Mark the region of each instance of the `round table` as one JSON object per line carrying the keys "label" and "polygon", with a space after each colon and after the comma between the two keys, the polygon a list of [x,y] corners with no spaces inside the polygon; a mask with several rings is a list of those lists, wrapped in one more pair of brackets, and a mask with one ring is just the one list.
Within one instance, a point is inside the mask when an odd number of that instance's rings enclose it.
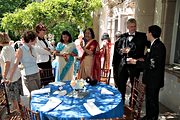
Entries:
{"label": "round table", "polygon": [[[73,90],[71,86],[69,80],[65,85],[61,86],[64,88],[61,90],[65,90],[67,91],[67,95],[61,96],[56,94],[52,94],[48,97],[48,93],[33,94],[31,100],[31,108],[32,110],[40,113],[40,119],[43,120],[51,120],[70,119],[82,119],[80,118],[87,119],[97,119],[116,118],[120,118],[122,117],[124,112],[122,98],[120,92],[115,88],[109,85],[102,83],[96,83],[98,84],[94,86],[88,85],[86,85],[86,90],[88,93],[85,97],[81,98],[69,97],[68,94]],[[40,108],[44,106],[48,101],[50,97],[55,97],[61,100],[62,101],[58,106],[51,110],[47,112],[46,112],[41,109]],[[86,101],[92,101],[93,99],[93,103],[103,112],[101,113],[93,116],[87,111],[83,104],[88,102]],[[102,88],[107,90],[113,93],[113,95],[111,94],[101,94],[101,92]],[[59,87],[51,85],[51,88],[55,91],[59,89],[57,88]],[[46,86],[46,88],[50,87],[50,86]]]}

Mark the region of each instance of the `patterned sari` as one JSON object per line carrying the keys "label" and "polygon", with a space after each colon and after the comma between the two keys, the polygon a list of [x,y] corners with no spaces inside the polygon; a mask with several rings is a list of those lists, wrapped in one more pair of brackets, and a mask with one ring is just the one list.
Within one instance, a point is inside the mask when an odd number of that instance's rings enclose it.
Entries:
{"label": "patterned sari", "polygon": [[111,49],[111,42],[108,42],[107,44],[100,49],[101,63],[101,68],[106,69],[110,69],[110,63]]}
{"label": "patterned sari", "polygon": [[80,78],[87,79],[85,78],[89,77],[93,79],[95,79],[99,81],[100,79],[100,69],[101,65],[100,60],[100,50],[99,43],[95,40],[91,40],[86,44],[85,48],[86,49],[92,52],[90,53],[89,53],[85,50],[85,51],[81,59],[80,64],[80,69],[78,74],[78,78]]}
{"label": "patterned sari", "polygon": [[[71,80],[73,79],[74,65],[74,56],[68,55],[68,57],[67,61],[63,58],[65,57],[60,56],[56,56],[56,59],[59,64],[58,67],[58,73],[56,77],[58,79],[55,81],[66,80]],[[77,54],[78,56],[78,52],[74,43],[71,43],[67,44],[67,45],[60,42],[57,45],[56,50],[61,53],[67,53],[65,54],[72,53]]]}

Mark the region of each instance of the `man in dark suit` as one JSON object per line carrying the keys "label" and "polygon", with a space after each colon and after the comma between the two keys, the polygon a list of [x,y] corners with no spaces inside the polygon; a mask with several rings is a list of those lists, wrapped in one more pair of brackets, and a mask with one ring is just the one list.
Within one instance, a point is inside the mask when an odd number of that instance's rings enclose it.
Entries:
{"label": "man in dark suit", "polygon": [[114,47],[114,51],[112,63],[113,69],[114,82],[116,87],[117,87],[118,81],[118,72],[119,64],[121,59],[121,55],[119,53],[117,49],[118,47],[118,43],[119,45],[120,39],[122,34],[120,32],[117,36],[117,34],[115,35],[116,39]]}
{"label": "man in dark suit", "polygon": [[128,65],[127,62],[127,58],[130,57],[136,59],[140,59],[144,58],[144,54],[145,46],[148,46],[149,42],[147,41],[146,34],[141,32],[137,32],[136,29],[136,20],[132,18],[127,21],[127,27],[129,31],[129,32],[122,34],[119,39],[115,42],[114,52],[112,65],[113,65],[114,74],[114,78],[115,84],[119,91],[121,92],[122,96],[123,102],[125,102],[126,84],[129,77],[130,78],[131,86],[133,86],[134,77],[139,77],[141,70],[136,68],[135,65]]}
{"label": "man in dark suit", "polygon": [[160,87],[161,89],[164,85],[164,79],[165,63],[166,53],[166,49],[164,45],[160,40],[159,38],[161,34],[161,29],[160,27],[156,25],[153,25],[149,27],[146,35],[148,40],[151,42],[151,46],[147,53],[146,58],[144,62],[133,59],[131,59],[130,58],[129,63],[134,64],[136,64],[137,67],[142,67],[144,68],[143,77],[143,82],[146,86],[146,116],[141,119],[144,120],[158,120],[159,110],[159,95]]}

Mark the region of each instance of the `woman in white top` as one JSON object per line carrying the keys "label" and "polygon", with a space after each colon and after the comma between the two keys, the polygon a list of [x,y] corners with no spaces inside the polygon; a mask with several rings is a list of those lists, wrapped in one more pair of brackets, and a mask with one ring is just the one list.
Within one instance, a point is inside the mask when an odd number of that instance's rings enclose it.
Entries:
{"label": "woman in white top", "polygon": [[41,23],[37,25],[36,28],[37,37],[37,41],[35,45],[37,52],[37,63],[39,68],[44,69],[52,69],[51,60],[51,53],[53,52],[54,48],[46,38],[45,40],[46,31],[47,31],[46,27],[42,24]]}
{"label": "woman in white top", "polygon": [[8,81],[10,78],[10,71],[12,68],[14,64],[15,58],[15,51],[13,47],[9,44],[10,40],[9,36],[5,33],[0,33],[0,43],[2,47],[2,49],[0,53],[1,60],[2,76],[2,81],[0,82],[4,82],[7,83],[7,92],[9,101],[11,101],[13,106],[13,109],[17,109],[19,112],[19,107],[18,103],[20,103],[20,95],[23,95],[22,83],[20,71],[21,70],[17,69],[14,71],[14,75],[12,76],[10,81]]}
{"label": "woman in white top", "polygon": [[23,34],[23,38],[24,42],[23,45],[17,50],[15,63],[11,71],[10,77],[10,81],[12,78],[14,74],[15,76],[15,73],[14,73],[17,68],[20,62],[22,65],[22,71],[21,71],[23,78],[24,82],[26,86],[29,91],[30,92],[34,90],[39,89],[41,88],[41,84],[40,80],[39,69],[36,62],[37,57],[35,49],[33,46],[36,42],[36,34],[32,31],[27,31]]}

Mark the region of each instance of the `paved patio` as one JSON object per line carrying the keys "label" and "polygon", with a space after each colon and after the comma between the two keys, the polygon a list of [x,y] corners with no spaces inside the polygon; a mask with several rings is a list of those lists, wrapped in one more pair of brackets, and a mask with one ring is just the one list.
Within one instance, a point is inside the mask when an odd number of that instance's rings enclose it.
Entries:
{"label": "paved patio", "polygon": [[[159,120],[180,120],[180,113],[176,113],[171,110],[167,107],[160,103],[159,104],[159,108],[160,112],[159,116]],[[127,104],[129,104],[129,100],[128,102],[130,95],[130,89],[127,89],[126,94],[126,99],[125,104],[129,105]],[[143,104],[141,116],[143,117],[145,114],[145,101]],[[114,86],[114,80],[115,79],[111,78],[110,83],[110,85]]]}

